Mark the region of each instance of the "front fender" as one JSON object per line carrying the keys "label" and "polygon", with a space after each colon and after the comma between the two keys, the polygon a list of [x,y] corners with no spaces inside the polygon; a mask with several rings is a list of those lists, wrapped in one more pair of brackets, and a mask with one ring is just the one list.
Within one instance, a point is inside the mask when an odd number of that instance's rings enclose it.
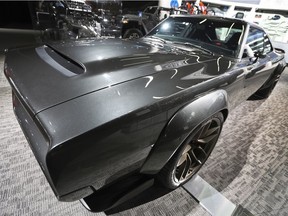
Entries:
{"label": "front fender", "polygon": [[194,129],[205,120],[217,112],[226,110],[225,111],[224,115],[228,109],[227,94],[224,90],[217,90],[197,99],[184,107],[177,112],[170,120],[162,132],[152,149],[142,167],[140,172],[144,174],[155,174],[159,172],[169,160]]}

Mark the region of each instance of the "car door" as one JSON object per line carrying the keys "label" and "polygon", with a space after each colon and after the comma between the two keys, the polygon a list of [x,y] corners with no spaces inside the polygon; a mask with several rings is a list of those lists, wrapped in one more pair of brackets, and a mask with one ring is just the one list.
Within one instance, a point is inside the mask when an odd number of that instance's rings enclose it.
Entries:
{"label": "car door", "polygon": [[266,33],[261,29],[254,26],[250,26],[249,32],[245,46],[245,49],[242,60],[246,63],[246,72],[244,80],[244,86],[246,97],[248,97],[258,90],[265,82],[273,72],[277,64],[273,64],[271,56],[273,49],[270,41]]}

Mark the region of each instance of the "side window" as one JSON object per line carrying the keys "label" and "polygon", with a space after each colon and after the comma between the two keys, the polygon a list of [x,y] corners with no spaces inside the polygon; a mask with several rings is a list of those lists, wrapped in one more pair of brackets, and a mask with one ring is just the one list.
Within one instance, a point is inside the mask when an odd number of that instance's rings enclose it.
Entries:
{"label": "side window", "polygon": [[264,35],[264,50],[263,54],[267,54],[273,50],[273,48],[269,39],[266,33]]}
{"label": "side window", "polygon": [[253,53],[259,52],[262,54],[266,54],[272,51],[272,46],[270,41],[266,33],[262,30],[254,27],[250,27],[249,32],[249,33],[246,44],[250,47]]}

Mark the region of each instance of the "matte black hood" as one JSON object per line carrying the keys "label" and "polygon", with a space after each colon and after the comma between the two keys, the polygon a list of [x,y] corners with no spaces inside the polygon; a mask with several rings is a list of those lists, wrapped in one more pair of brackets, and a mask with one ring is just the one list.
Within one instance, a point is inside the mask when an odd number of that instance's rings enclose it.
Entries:
{"label": "matte black hood", "polygon": [[[183,70],[188,70],[186,66],[189,65],[189,74],[196,72],[199,73],[199,63],[202,67],[201,72],[206,79],[222,73],[222,69],[217,68],[217,63],[219,66],[219,56],[215,56],[196,50],[189,51],[162,44],[151,44],[152,42],[147,40],[133,41],[127,41],[119,39],[102,39],[100,40],[88,40],[51,44],[38,47],[29,48],[18,50],[12,50],[7,53],[6,62],[9,67],[7,71],[6,76],[13,81],[15,88],[19,91],[23,98],[34,114],[46,109],[74,98],[131,80],[172,69]],[[195,72],[191,65],[195,65]],[[205,68],[203,71],[203,63],[205,63]]]}

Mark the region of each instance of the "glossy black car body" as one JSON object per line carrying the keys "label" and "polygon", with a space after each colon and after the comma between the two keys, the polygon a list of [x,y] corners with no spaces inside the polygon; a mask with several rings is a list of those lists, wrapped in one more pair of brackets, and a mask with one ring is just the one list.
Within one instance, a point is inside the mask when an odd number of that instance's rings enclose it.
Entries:
{"label": "glossy black car body", "polygon": [[[11,50],[6,53],[5,74],[13,89],[13,104],[15,113],[29,143],[46,177],[59,200],[72,201],[97,193],[119,181],[129,182],[130,174],[146,177],[157,175],[172,157],[192,131],[210,117],[218,113],[226,117],[233,108],[253,95],[264,97],[269,95],[285,66],[283,54],[275,52],[266,35],[261,28],[240,20],[200,16],[172,16],[158,26],[142,39],[134,41],[115,39],[108,39],[77,41]],[[188,33],[188,28],[191,23],[198,28],[190,32],[202,38],[198,40],[183,37]],[[231,33],[239,33],[236,40]],[[260,34],[264,43],[258,43]],[[217,29],[212,36],[211,27]],[[198,29],[207,34],[201,35]],[[246,48],[249,43],[250,49]]]}

